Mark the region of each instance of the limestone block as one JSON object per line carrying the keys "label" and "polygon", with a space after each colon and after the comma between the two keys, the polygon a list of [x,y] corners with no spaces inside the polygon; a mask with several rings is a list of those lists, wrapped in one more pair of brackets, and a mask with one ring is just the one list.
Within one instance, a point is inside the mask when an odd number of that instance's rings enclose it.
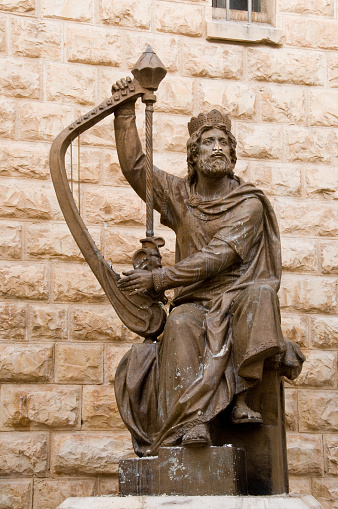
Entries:
{"label": "limestone block", "polygon": [[305,123],[306,119],[306,97],[303,89],[295,89],[295,87],[274,86],[260,88],[261,105],[262,117],[264,121],[279,122]]}
{"label": "limestone block", "polygon": [[55,370],[55,374],[57,382],[66,382],[70,383],[74,382],[87,383],[102,383],[103,373],[103,358],[102,360],[103,349],[101,345],[67,344],[57,344],[55,352],[56,365]]}
{"label": "limestone block", "polygon": [[315,165],[317,166],[311,167],[309,166],[306,171],[306,192],[308,196],[312,198],[325,199],[338,199],[338,168],[330,168],[330,169],[326,166],[322,167]]}
{"label": "limestone block", "polygon": [[13,138],[15,135],[15,114],[14,103],[5,99],[0,99],[0,135],[4,138]]}
{"label": "limestone block", "polygon": [[281,302],[281,306],[291,311],[336,313],[337,299],[336,295],[337,289],[337,280],[332,278],[328,278],[312,276],[298,276],[291,274],[284,274],[282,280],[281,288],[279,293],[279,297]]}
{"label": "limestone block", "polygon": [[323,475],[322,441],[322,435],[317,435],[288,433],[287,438],[288,470],[291,475],[315,476],[319,476]]}
{"label": "limestone block", "polygon": [[32,489],[32,480],[0,480],[0,507],[4,509],[31,509]]}
{"label": "limestone block", "polygon": [[310,96],[310,121],[312,125],[318,125],[331,126],[338,127],[338,90],[333,89],[329,90],[321,89],[311,91]]}
{"label": "limestone block", "polygon": [[140,225],[144,224],[145,218],[145,208],[142,201],[131,188],[107,188],[100,187],[93,189],[88,189],[86,193],[86,217],[88,222],[92,224],[100,224],[103,222],[108,225],[110,224],[129,225]]}
{"label": "limestone block", "polygon": [[44,17],[49,17],[66,19],[70,19],[80,21],[93,21],[94,11],[93,0],[88,0],[85,2],[80,2],[65,0],[42,0],[42,13]]}
{"label": "limestone block", "polygon": [[320,250],[320,256],[322,272],[325,274],[338,274],[338,242],[336,241],[321,243]]}
{"label": "limestone block", "polygon": [[92,105],[96,104],[96,73],[95,69],[87,68],[85,70],[79,66],[70,66],[63,64],[51,63],[46,65],[46,80],[45,85],[47,101],[73,102],[84,105]]}
{"label": "limestone block", "polygon": [[333,155],[336,160],[338,160],[338,129],[337,129],[333,131]]}
{"label": "limestone block", "polygon": [[324,478],[322,479],[312,479],[312,491],[313,495],[322,505],[323,509],[338,509],[338,491],[337,478]]}
{"label": "limestone block", "polygon": [[244,125],[239,126],[237,140],[238,154],[243,157],[251,157],[261,159],[279,159],[282,154],[282,134],[280,126],[274,126],[273,130],[270,126],[256,125],[246,124],[248,125]]}
{"label": "limestone block", "polygon": [[[132,257],[136,250],[141,248],[140,239],[143,238],[144,232],[133,230],[125,230],[121,231],[107,230],[105,232],[105,258],[111,261],[112,265],[119,263],[120,264],[132,264]],[[174,265],[175,261],[175,237],[170,230],[169,236],[166,231],[165,239],[166,243],[164,247],[160,249],[160,251],[162,258],[162,266],[170,265]],[[156,234],[160,235],[159,230]]]}
{"label": "limestone block", "polygon": [[99,385],[97,386],[85,386],[83,389],[82,417],[83,429],[126,429],[120,416],[115,398],[115,393],[113,385]]}
{"label": "limestone block", "polygon": [[7,21],[5,17],[1,17],[0,20],[0,51],[1,53],[5,53],[7,48]]}
{"label": "limestone block", "polygon": [[30,308],[30,314],[29,335],[30,339],[42,341],[45,340],[65,340],[68,338],[67,321],[67,311],[65,308],[54,305],[32,305]]}
{"label": "limestone block", "polygon": [[306,357],[306,361],[304,362],[302,371],[296,380],[288,382],[292,385],[297,386],[329,387],[334,387],[337,385],[336,381],[337,369],[337,360],[336,353],[332,352],[319,352],[310,350],[308,351],[303,351]]}
{"label": "limestone block", "polygon": [[290,161],[295,161],[327,163],[331,161],[331,147],[332,141],[326,129],[313,129],[293,127],[289,127],[286,132],[287,158]]}
{"label": "limestone block", "polygon": [[156,30],[163,32],[167,32],[191,36],[203,36],[204,13],[203,9],[197,5],[182,3],[179,6],[179,17],[177,13],[178,6],[175,2],[162,1],[156,5],[155,18],[155,22]]}
{"label": "limestone block", "polygon": [[[81,137],[81,145],[89,145],[101,147],[115,147],[114,128],[114,121],[113,116],[109,116],[108,118],[100,122],[84,133]],[[81,115],[80,111],[77,116]],[[120,73],[118,77],[121,77]]]}
{"label": "limestone block", "polygon": [[7,345],[3,344],[0,350],[0,377],[1,381],[28,382],[50,381],[52,376],[53,351],[53,347],[49,345],[23,345],[19,344],[13,345]]}
{"label": "limestone block", "polygon": [[60,219],[61,215],[57,203],[55,193],[49,184],[36,185],[28,187],[26,181],[16,181],[4,182],[0,187],[0,215],[8,218],[43,219]]}
{"label": "limestone block", "polygon": [[313,51],[309,52],[290,49],[278,49],[277,53],[275,49],[250,48],[248,52],[248,62],[249,78],[261,81],[271,81],[279,83],[289,83],[299,85],[325,85],[324,55]]}
{"label": "limestone block", "polygon": [[285,415],[286,429],[289,431],[298,431],[298,414],[297,393],[295,390],[291,390],[286,387],[285,394]]}
{"label": "limestone block", "polygon": [[164,80],[158,91],[157,96],[156,110],[168,113],[186,114],[191,115],[193,107],[193,81],[188,78],[179,78],[175,76],[174,78],[169,77]]}
{"label": "limestone block", "polygon": [[70,479],[66,478],[58,479],[47,478],[45,479],[37,479],[34,483],[34,496],[33,509],[54,509],[68,497],[85,496],[83,497],[96,495],[95,488],[95,479]]}
{"label": "limestone block", "polygon": [[16,142],[12,143],[7,142],[6,145],[0,146],[0,176],[46,179],[49,178],[49,165],[48,163],[49,147],[42,145],[34,145],[19,143]]}
{"label": "limestone block", "polygon": [[216,109],[222,112],[230,115],[230,118],[241,118],[239,119],[253,118],[255,114],[256,95],[253,89],[242,83],[229,83],[210,80],[202,80],[199,86],[199,98],[201,106],[201,110],[206,111]]}
{"label": "limestone block", "polygon": [[20,264],[12,265],[6,262],[1,264],[0,271],[0,295],[4,298],[32,299],[35,300],[46,300],[48,297],[48,267],[41,265],[22,265]]}
{"label": "limestone block", "polygon": [[14,224],[6,226],[7,225],[0,224],[0,258],[5,259],[21,259],[21,243],[22,229],[20,225]]}
{"label": "limestone block", "polygon": [[308,321],[306,316],[287,314],[282,314],[282,326],[283,336],[286,338],[296,342],[302,349],[308,347],[309,340],[308,339]]}
{"label": "limestone block", "polygon": [[[39,141],[53,141],[58,134],[68,125],[74,120],[74,115],[72,107],[64,107],[54,104],[49,104],[47,109],[45,104],[35,102],[34,104],[30,103],[21,103],[18,106],[18,136],[20,140]],[[67,73],[69,72],[67,68]]]}
{"label": "limestone block", "polygon": [[286,43],[293,46],[301,46],[313,49],[314,48],[318,48],[334,50],[338,50],[338,21],[336,20],[313,19],[302,19],[286,18],[283,26],[285,30]]}
{"label": "limestone block", "polygon": [[53,428],[58,429],[79,427],[80,407],[80,388],[68,386],[66,387],[49,385],[43,386],[37,386],[31,385],[19,386],[5,385],[2,389],[2,425],[6,428],[26,428],[30,429],[39,428]]}
{"label": "limestone block", "polygon": [[116,476],[112,477],[103,477],[98,479],[98,494],[99,496],[110,495],[117,495],[119,492],[119,485],[118,478],[119,477]]}
{"label": "limestone block", "polygon": [[121,322],[113,308],[109,304],[109,307],[94,306],[88,307],[87,306],[75,308],[72,313],[72,338],[80,341],[84,340],[95,341],[132,341],[135,335]]}
{"label": "limestone block", "polygon": [[336,391],[304,391],[306,390],[298,392],[299,426],[300,432],[334,432],[338,431],[338,419],[337,396]]}
{"label": "limestone block", "polygon": [[123,345],[105,345],[104,361],[105,373],[105,382],[113,383],[115,379],[115,375],[116,369],[119,363],[123,357],[132,346],[124,343]]}
{"label": "limestone block", "polygon": [[116,150],[108,149],[106,150],[101,150],[102,160],[102,178],[103,184],[115,187],[128,186],[127,180],[123,176],[119,163],[117,154]]}
{"label": "limestone block", "polygon": [[23,18],[13,18],[12,23],[12,49],[14,55],[20,57],[43,58],[54,60],[61,60],[62,52],[62,41],[61,37],[62,31],[62,26],[58,23],[47,23],[33,19]]}
{"label": "limestone block", "polygon": [[26,311],[26,306],[12,302],[4,303],[0,303],[0,339],[3,340],[11,340],[9,339],[23,340],[25,339],[26,321],[27,312]]}
{"label": "limestone block", "polygon": [[292,237],[284,237],[282,241],[282,253],[283,269],[288,271],[311,272],[318,272],[318,261],[316,245],[315,241],[291,238]]}
{"label": "limestone block", "polygon": [[179,152],[184,152],[186,155],[186,144],[189,137],[187,124],[190,119],[187,116],[186,118],[174,116],[170,117],[159,115],[154,118],[154,139],[158,140],[158,149]]}
{"label": "limestone block", "polygon": [[328,81],[330,86],[335,88],[338,87],[338,56],[336,52],[330,52],[327,54],[328,62]]}
{"label": "limestone block", "polygon": [[0,476],[7,476],[11,475],[19,476],[32,476],[43,477],[47,475],[48,469],[48,435],[45,433],[39,433],[5,432],[0,434],[0,448],[1,452],[0,459]]}
{"label": "limestone block", "polygon": [[280,229],[282,234],[290,234],[316,236],[328,236],[335,237],[338,233],[338,205],[335,203],[312,202],[310,208],[309,203],[303,202],[290,201],[278,199],[275,204],[275,208],[279,222]]}
{"label": "limestone block", "polygon": [[334,15],[334,0],[279,0],[278,10],[282,12],[290,12],[305,15],[332,16]]}
{"label": "limestone block", "polygon": [[335,435],[325,435],[324,442],[324,446],[326,466],[326,471],[328,475],[338,475],[338,437]]}
{"label": "limestone block", "polygon": [[128,506],[128,509],[203,509],[206,507],[209,509],[259,509],[263,507],[271,509],[322,509],[318,502],[310,495],[285,495],[265,496],[255,496],[251,497],[243,496],[177,496],[135,496],[126,498],[122,497],[87,497],[69,498],[60,505],[57,509],[124,509]]}
{"label": "limestone block", "polygon": [[308,478],[289,477],[289,488],[290,494],[304,494],[311,493],[311,480],[312,479]]}
{"label": "limestone block", "polygon": [[68,61],[96,65],[119,66],[121,62],[121,45],[119,41],[119,35],[103,29],[96,29],[92,27],[85,27],[71,26],[67,28],[67,55]]}
{"label": "limestone block", "polygon": [[316,348],[322,349],[329,348],[333,348],[338,349],[338,317],[320,316],[315,317],[310,317],[311,345]]}
{"label": "limestone block", "polygon": [[294,165],[276,163],[260,161],[251,163],[251,182],[261,189],[270,196],[300,196],[301,190],[301,169]]}
{"label": "limestone block", "polygon": [[94,301],[99,302],[105,299],[105,295],[100,285],[91,271],[88,265],[62,265],[58,266],[54,273],[53,287],[54,297],[56,301],[71,302]]}
{"label": "limestone block", "polygon": [[19,62],[14,60],[10,60],[0,59],[0,91],[2,95],[20,98],[40,99],[41,76],[41,67],[39,63],[30,61]]}
{"label": "limestone block", "polygon": [[[243,48],[236,46],[230,46],[226,47],[211,43],[205,44],[196,43],[192,44],[193,40],[188,44],[184,44],[181,51],[182,55],[183,73],[192,76],[210,78],[237,79],[241,79],[243,75]],[[218,86],[223,89],[222,84],[218,82]]]}
{"label": "limestone block", "polygon": [[128,0],[121,0],[118,2],[112,2],[108,0],[100,0],[100,14],[103,22],[117,26],[121,26],[136,29],[134,28],[150,29],[152,5],[150,0],[143,0],[142,3],[136,0],[126,1]]}
{"label": "limestone block", "polygon": [[[33,224],[27,226],[26,233],[27,247],[27,253],[30,257],[39,258],[57,258],[67,260],[83,261],[84,259],[67,226],[65,225],[49,225]],[[96,245],[100,249],[100,230],[91,228],[90,233]]]}
{"label": "limestone block", "polygon": [[129,438],[129,433],[125,432],[121,432],[109,433],[106,431],[99,433],[83,433],[74,435],[66,434],[58,434],[53,437],[52,451],[53,469],[57,474],[97,475],[102,474],[108,474],[110,475],[118,473],[118,462],[129,457],[132,453],[132,449]]}
{"label": "limestone block", "polygon": [[184,178],[187,174],[187,168],[186,153],[176,153],[164,152],[158,153],[154,152],[154,164],[157,168],[162,169],[166,171],[171,174]]}
{"label": "limestone block", "polygon": [[77,198],[78,194],[78,189],[77,185],[80,179],[80,183],[98,183],[101,176],[100,161],[101,163],[101,154],[99,150],[95,149],[91,149],[80,146],[80,175],[78,169],[78,150],[77,146],[73,146],[73,175],[71,175],[71,164],[70,151],[67,152],[65,160],[67,173],[69,181],[73,180],[74,194]]}
{"label": "limestone block", "polygon": [[168,72],[177,72],[179,68],[179,63],[181,48],[179,42],[176,38],[169,35],[161,34],[130,32],[125,35],[124,55],[126,59],[128,69],[132,69],[139,57],[142,48],[146,48],[147,44],[150,44],[154,51],[160,58]]}
{"label": "limestone block", "polygon": [[32,11],[35,11],[36,5],[36,0],[0,0],[0,9],[6,11],[24,13],[28,13],[32,14]]}

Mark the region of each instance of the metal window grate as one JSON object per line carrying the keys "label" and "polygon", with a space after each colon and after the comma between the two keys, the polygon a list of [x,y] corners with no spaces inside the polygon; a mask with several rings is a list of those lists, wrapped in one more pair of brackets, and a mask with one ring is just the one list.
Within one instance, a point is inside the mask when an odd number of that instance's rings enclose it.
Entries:
{"label": "metal window grate", "polygon": [[223,16],[219,10],[216,17],[225,18],[228,20],[247,21],[250,23],[253,21],[258,21],[260,22],[265,21],[265,9],[264,7],[266,2],[263,0],[212,0],[212,7],[217,9],[224,9],[224,14]]}

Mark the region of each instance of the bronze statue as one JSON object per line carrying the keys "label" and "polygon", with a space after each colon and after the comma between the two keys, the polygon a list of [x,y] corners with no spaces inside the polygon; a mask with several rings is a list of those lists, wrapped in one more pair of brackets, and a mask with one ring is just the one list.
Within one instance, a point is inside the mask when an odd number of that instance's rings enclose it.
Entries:
{"label": "bronze statue", "polygon": [[[162,446],[202,447],[211,445],[210,425],[217,415],[230,408],[232,425],[242,428],[262,425],[262,414],[246,403],[246,394],[261,381],[265,363],[269,359],[270,365],[292,378],[298,375],[304,358],[297,347],[284,339],[281,331],[278,292],[281,275],[281,260],[279,231],[274,212],[264,193],[235,175],[236,141],[231,131],[230,119],[216,110],[193,117],[188,124],[189,138],[187,145],[187,178],[179,178],[152,166],[152,106],[156,99],[154,93],[165,74],[165,69],[149,47],[133,72],[135,79],[126,78],[113,85],[113,96],[63,131],[53,144],[51,155],[51,171],[58,198],[69,226],[86,259],[124,323],[147,339],[143,344],[134,345],[121,361],[116,374],[116,397],[121,415],[132,436],[135,452],[140,456],[154,456]],[[126,272],[122,278],[104,261],[80,218],[65,177],[64,156],[69,143],[86,129],[111,112],[115,112],[115,136],[120,165],[126,179],[147,205],[147,232],[141,248],[134,256],[134,270]],[[153,234],[152,207],[161,213],[161,222],[176,232],[176,264],[171,267],[161,267],[159,249],[164,241]],[[135,102],[140,96],[146,104],[147,134],[147,155],[143,154],[135,123]],[[175,293],[165,325],[164,292],[173,288]]]}

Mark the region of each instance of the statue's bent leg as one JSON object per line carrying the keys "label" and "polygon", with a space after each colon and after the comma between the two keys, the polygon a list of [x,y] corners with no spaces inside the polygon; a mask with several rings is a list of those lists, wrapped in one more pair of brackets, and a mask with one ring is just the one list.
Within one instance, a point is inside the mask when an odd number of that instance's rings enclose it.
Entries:
{"label": "statue's bent leg", "polygon": [[[264,363],[265,359],[279,353],[283,340],[280,321],[279,301],[276,293],[272,287],[266,284],[254,284],[242,292],[233,302],[232,311],[233,355],[235,368],[239,376],[244,382],[243,387],[250,388],[262,379]],[[257,412],[253,412],[245,403],[246,391],[237,396],[232,418],[235,423],[255,422],[262,422],[261,415]]]}
{"label": "statue's bent leg", "polygon": [[201,369],[202,365],[205,348],[205,323],[206,309],[196,304],[189,303],[180,305],[171,312],[166,323],[161,343],[160,356],[159,379],[158,406],[159,418],[160,424],[164,425],[168,416],[175,404],[186,390],[193,382]]}

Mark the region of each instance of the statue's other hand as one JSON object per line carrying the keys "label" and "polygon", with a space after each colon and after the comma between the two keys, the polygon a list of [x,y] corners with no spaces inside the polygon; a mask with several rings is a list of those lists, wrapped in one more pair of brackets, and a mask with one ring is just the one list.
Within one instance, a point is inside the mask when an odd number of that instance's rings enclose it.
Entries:
{"label": "statue's other hand", "polygon": [[117,283],[118,287],[122,290],[132,294],[142,293],[149,292],[153,289],[153,281],[152,272],[148,270],[142,270],[139,269],[122,272],[126,277],[120,279]]}

